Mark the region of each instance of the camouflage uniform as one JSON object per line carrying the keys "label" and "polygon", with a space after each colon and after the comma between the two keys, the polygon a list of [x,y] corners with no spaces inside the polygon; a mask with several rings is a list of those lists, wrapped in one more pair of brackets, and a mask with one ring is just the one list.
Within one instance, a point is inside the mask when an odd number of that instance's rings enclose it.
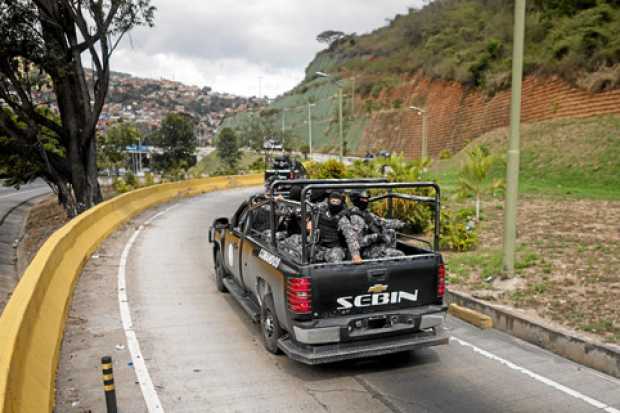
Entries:
{"label": "camouflage uniform", "polygon": [[302,242],[300,234],[294,234],[284,239],[278,244],[278,248],[282,251],[286,253],[296,260],[296,261],[301,262]]}
{"label": "camouflage uniform", "polygon": [[363,232],[360,233],[362,242],[369,241],[367,248],[362,249],[362,254],[363,258],[373,258],[396,257],[406,255],[401,251],[396,248],[396,230],[401,228],[406,224],[398,219],[385,219],[367,210],[362,210],[357,207],[351,207],[351,218],[360,223],[359,227],[363,221],[363,227],[365,231],[371,231],[371,234],[361,236]]}
{"label": "camouflage uniform", "polygon": [[377,233],[368,233],[368,226],[363,218],[359,215],[355,214],[351,214],[350,219],[351,223],[363,255],[364,249],[379,241],[381,238],[381,234]]}

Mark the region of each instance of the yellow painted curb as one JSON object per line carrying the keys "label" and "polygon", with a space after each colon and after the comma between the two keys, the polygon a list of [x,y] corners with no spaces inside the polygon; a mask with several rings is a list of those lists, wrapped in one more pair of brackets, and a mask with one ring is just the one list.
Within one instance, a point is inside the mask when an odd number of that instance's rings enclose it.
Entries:
{"label": "yellow painted curb", "polygon": [[146,209],[173,199],[234,187],[257,185],[263,183],[263,174],[243,176],[223,176],[160,184],[142,188],[120,195],[86,211],[70,221],[51,235],[41,247],[25,271],[0,317],[0,413],[34,413],[51,412],[54,405],[56,371],[66,318],[74,286],[89,256],[109,234],[122,224]]}
{"label": "yellow painted curb", "polygon": [[488,329],[493,327],[493,323],[492,319],[488,316],[471,309],[452,303],[449,306],[448,312],[452,315],[470,323],[482,329]]}

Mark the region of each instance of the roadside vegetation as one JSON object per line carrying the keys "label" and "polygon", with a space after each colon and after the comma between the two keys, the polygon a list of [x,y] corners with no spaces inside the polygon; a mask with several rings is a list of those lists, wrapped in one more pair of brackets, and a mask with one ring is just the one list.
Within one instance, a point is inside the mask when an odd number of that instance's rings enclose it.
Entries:
{"label": "roadside vegetation", "polygon": [[[316,70],[331,72],[344,71],[367,75],[358,83],[359,93],[368,96],[378,95],[382,89],[387,88],[403,74],[411,74],[421,70],[432,78],[456,81],[483,89],[491,93],[509,86],[512,52],[513,2],[508,0],[446,0],[431,2],[420,9],[410,8],[407,14],[395,16],[388,25],[365,35],[345,34],[329,37],[329,48],[320,53],[307,70],[307,80],[312,79]],[[620,84],[620,42],[620,4],[614,0],[536,0],[528,3],[525,46],[525,74],[537,72],[556,74],[571,82],[595,91],[614,88]]]}

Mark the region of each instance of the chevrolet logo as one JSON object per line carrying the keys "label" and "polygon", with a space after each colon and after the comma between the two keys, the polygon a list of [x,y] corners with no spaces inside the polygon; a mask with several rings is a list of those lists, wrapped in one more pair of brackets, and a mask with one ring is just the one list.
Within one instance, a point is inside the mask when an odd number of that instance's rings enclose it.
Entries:
{"label": "chevrolet logo", "polygon": [[385,291],[388,289],[388,285],[380,284],[376,284],[368,288],[368,293],[380,293]]}

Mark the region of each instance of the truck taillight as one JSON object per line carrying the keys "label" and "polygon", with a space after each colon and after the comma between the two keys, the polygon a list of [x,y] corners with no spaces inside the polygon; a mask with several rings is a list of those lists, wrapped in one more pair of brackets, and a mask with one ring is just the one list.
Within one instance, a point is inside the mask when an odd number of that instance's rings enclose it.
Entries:
{"label": "truck taillight", "polygon": [[308,314],[312,312],[311,298],[311,279],[306,277],[300,277],[298,278],[288,278],[287,289],[288,308],[292,312],[299,314]]}
{"label": "truck taillight", "polygon": [[438,273],[437,295],[439,297],[443,297],[445,292],[445,267],[444,263],[439,264]]}

